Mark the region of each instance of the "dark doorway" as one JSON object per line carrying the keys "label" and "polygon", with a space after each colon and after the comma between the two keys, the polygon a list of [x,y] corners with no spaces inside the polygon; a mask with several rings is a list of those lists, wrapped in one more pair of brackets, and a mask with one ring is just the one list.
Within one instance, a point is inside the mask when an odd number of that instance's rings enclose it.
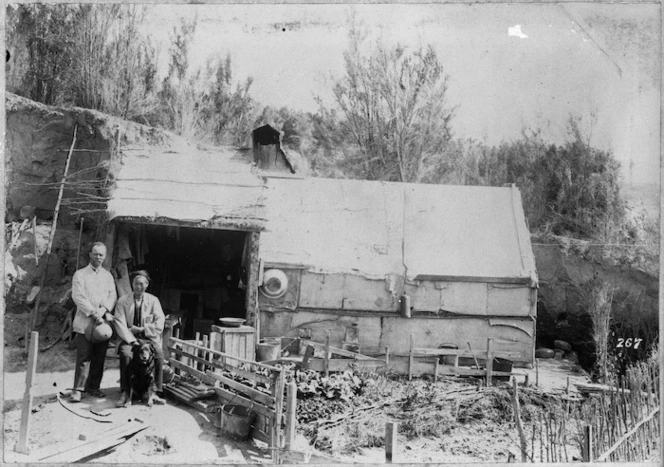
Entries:
{"label": "dark doorway", "polygon": [[146,269],[153,278],[148,291],[159,298],[166,314],[181,316],[184,334],[180,337],[193,338],[196,332],[209,333],[210,327],[222,317],[233,317],[244,318],[246,314],[246,264],[248,232],[143,224],[121,224],[117,230],[123,230],[132,256],[128,261],[128,272],[140,269]]}

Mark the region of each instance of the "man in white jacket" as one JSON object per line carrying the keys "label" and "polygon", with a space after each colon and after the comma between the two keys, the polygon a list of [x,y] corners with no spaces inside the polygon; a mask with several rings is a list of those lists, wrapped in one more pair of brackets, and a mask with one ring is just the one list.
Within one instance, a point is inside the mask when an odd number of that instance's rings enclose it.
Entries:
{"label": "man in white jacket", "polygon": [[80,402],[82,391],[96,397],[105,397],[100,388],[101,381],[103,376],[105,358],[108,345],[108,339],[101,342],[94,342],[85,337],[89,327],[101,322],[113,320],[112,312],[117,299],[116,287],[112,275],[101,266],[106,256],[106,246],[100,242],[93,243],[89,256],[91,262],[85,267],[76,271],[73,278],[72,287],[72,298],[77,307],[72,327],[75,334],[74,340],[77,350],[74,386],[70,396],[71,402]]}
{"label": "man in white jacket", "polygon": [[[152,344],[155,357],[155,389],[158,396],[162,396],[163,366],[162,334],[164,329],[165,317],[159,299],[155,296],[145,291],[148,287],[150,278],[146,271],[141,270],[134,273],[134,277],[132,282],[133,292],[123,296],[117,302],[115,315],[116,323],[116,329],[123,326],[127,328],[136,339],[149,340]],[[127,370],[133,355],[132,343],[123,340],[119,343],[118,350],[120,361],[121,398],[116,405],[120,407],[132,404],[129,400],[129,377]],[[162,397],[153,397],[152,403],[164,403]]]}

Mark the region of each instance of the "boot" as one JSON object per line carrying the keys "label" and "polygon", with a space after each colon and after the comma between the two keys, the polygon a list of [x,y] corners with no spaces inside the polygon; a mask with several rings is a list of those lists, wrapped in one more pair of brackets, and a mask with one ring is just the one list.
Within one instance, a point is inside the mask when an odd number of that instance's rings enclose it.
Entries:
{"label": "boot", "polygon": [[131,403],[128,392],[124,391],[123,391],[121,395],[121,398],[117,401],[116,406],[119,407],[128,407]]}

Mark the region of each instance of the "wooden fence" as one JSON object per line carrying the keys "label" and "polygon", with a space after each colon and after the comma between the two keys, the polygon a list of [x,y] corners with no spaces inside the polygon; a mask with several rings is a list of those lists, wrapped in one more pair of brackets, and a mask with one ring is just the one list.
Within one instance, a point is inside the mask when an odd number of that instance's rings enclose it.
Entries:
{"label": "wooden fence", "polygon": [[[511,371],[494,371],[494,358],[514,359],[520,357],[519,352],[505,351],[494,351],[493,346],[493,338],[488,338],[486,350],[457,349],[445,349],[419,348],[415,347],[413,335],[410,334],[410,347],[408,357],[408,379],[412,379],[414,373],[421,374],[428,373],[434,375],[434,382],[441,375],[478,376],[486,378],[487,386],[491,386],[493,377],[497,376],[506,377],[515,376]],[[477,368],[459,367],[459,357],[466,358],[474,358]],[[452,357],[453,363],[449,364],[440,364],[440,357]],[[417,362],[415,358],[427,358],[429,362]],[[485,362],[485,368],[480,368],[478,359]]]}
{"label": "wooden fence", "polygon": [[[285,374],[282,368],[243,359],[211,349],[209,339],[204,335],[203,340],[187,341],[172,337],[167,344],[171,358],[169,363],[178,374],[186,373],[211,386],[223,404],[241,405],[251,408],[256,414],[252,437],[269,444],[273,454],[273,463],[278,463],[279,450],[291,448],[295,432],[296,416],[295,400],[293,389],[289,387],[287,401],[284,405],[285,391]],[[282,421],[285,429],[282,433]]]}
{"label": "wooden fence", "polygon": [[582,417],[585,422],[582,435],[582,452],[585,461],[635,462],[648,460],[655,454],[660,438],[660,423],[659,366],[655,358],[649,361],[636,363],[629,368],[622,384],[616,386],[610,391],[594,396],[582,407]]}
{"label": "wooden fence", "polygon": [[[336,372],[349,370],[366,371],[375,371],[386,366],[386,361],[374,358],[352,351],[331,346],[328,332],[325,344],[323,344],[308,340],[302,340],[301,344],[307,348],[300,366],[304,369],[311,369],[322,372],[327,376],[331,372]],[[323,352],[323,358],[313,356],[316,350]]]}

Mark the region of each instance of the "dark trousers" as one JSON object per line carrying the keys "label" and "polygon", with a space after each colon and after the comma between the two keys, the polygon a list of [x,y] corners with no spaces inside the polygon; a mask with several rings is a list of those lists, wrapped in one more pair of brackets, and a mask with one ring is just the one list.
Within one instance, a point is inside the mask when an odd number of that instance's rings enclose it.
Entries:
{"label": "dark trousers", "polygon": [[[119,346],[118,351],[120,362],[120,386],[122,392],[129,392],[129,377],[128,368],[133,356],[133,345],[122,342]],[[161,393],[163,389],[163,350],[161,346],[153,343],[155,368],[155,391]]]}
{"label": "dark trousers", "polygon": [[92,343],[82,334],[76,333],[74,339],[77,350],[74,389],[81,391],[87,391],[99,389],[103,375],[105,358],[108,345],[108,341],[97,343]]}

